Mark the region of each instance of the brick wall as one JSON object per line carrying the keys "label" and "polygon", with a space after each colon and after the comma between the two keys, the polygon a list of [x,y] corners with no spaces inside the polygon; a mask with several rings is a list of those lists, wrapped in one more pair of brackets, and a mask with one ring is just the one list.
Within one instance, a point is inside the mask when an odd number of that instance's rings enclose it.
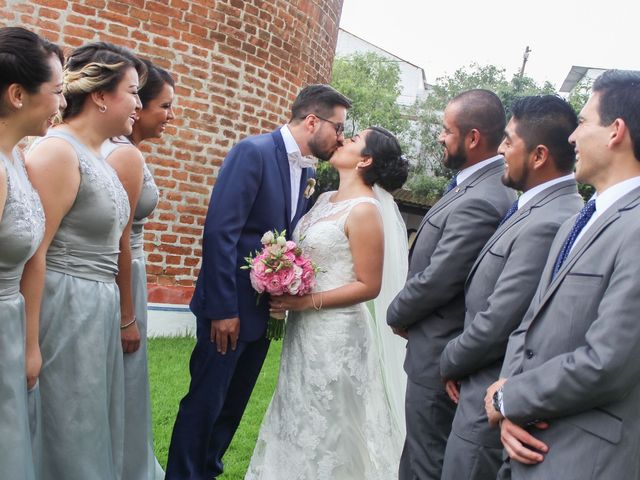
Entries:
{"label": "brick wall", "polygon": [[224,156],[235,142],[246,136],[271,130],[287,120],[290,105],[300,88],[308,83],[329,81],[343,0],[124,0],[40,0],[30,1],[0,0],[0,25],[20,25],[30,29],[68,49],[96,40],[108,41],[129,48],[172,72],[176,81],[176,119],[160,141],[143,146],[161,193],[160,203],[145,232],[148,278],[151,301],[185,302],[189,299],[200,264],[200,240],[211,189]]}

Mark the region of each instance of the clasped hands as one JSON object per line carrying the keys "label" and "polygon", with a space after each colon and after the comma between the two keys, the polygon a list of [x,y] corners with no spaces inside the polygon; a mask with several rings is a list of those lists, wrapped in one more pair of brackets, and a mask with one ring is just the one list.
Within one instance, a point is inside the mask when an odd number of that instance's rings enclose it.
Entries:
{"label": "clasped hands", "polygon": [[[539,463],[544,460],[544,454],[548,453],[549,448],[546,444],[537,439],[523,428],[506,418],[499,412],[497,412],[493,405],[493,399],[494,393],[506,383],[508,379],[502,378],[492,384],[487,390],[485,398],[485,408],[489,423],[494,426],[499,424],[501,431],[501,441],[510,458],[521,463],[531,465]],[[532,425],[539,429],[543,430],[549,427],[549,424],[545,422],[538,422]]]}

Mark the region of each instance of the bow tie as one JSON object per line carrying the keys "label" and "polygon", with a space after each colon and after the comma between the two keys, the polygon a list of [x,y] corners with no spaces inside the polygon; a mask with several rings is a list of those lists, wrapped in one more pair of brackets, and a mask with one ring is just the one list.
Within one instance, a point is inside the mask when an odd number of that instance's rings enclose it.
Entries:
{"label": "bow tie", "polygon": [[317,158],[313,156],[302,156],[300,151],[295,151],[297,152],[288,153],[288,159],[291,165],[296,165],[300,168],[316,168],[317,162]]}

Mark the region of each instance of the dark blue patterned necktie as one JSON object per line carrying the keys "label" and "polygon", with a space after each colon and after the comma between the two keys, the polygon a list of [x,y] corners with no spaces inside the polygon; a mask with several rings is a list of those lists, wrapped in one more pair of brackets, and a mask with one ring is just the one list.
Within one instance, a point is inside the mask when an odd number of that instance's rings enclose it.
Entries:
{"label": "dark blue patterned necktie", "polygon": [[445,194],[449,193],[449,192],[457,186],[457,178],[455,177],[453,177],[446,187],[444,193]]}
{"label": "dark blue patterned necktie", "polygon": [[579,234],[588,222],[595,212],[596,208],[595,199],[593,199],[588,201],[579,213],[575,223],[566,240],[555,262],[552,275],[552,279],[554,278],[562,266],[569,254],[574,243]]}
{"label": "dark blue patterned necktie", "polygon": [[507,221],[518,209],[518,200],[516,200],[509,209],[503,217],[500,222],[498,226],[499,227]]}

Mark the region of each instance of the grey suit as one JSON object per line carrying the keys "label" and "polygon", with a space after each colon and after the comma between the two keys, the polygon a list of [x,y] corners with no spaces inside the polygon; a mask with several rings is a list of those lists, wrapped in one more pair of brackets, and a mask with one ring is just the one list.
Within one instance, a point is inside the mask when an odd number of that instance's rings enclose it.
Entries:
{"label": "grey suit", "polygon": [[461,381],[460,398],[446,448],[442,480],[476,480],[495,479],[502,460],[502,447],[498,428],[489,427],[484,407],[484,398],[487,388],[498,379],[509,336],[519,325],[536,290],[554,238],[560,226],[581,209],[583,202],[574,180],[567,180],[548,187],[529,201],[499,228],[483,248],[469,274],[465,287],[465,302],[466,310],[464,332],[447,345],[441,357],[440,365],[442,377]]}
{"label": "grey suit", "polygon": [[540,419],[549,420],[550,427],[545,431],[532,428],[532,433],[551,448],[542,462],[532,467],[511,461],[512,479],[551,479],[574,480],[603,479],[640,479],[640,416],[637,411],[640,401],[640,285],[638,278],[640,260],[640,187],[619,200],[599,217],[578,241],[555,278],[551,279],[553,264],[573,224],[573,218],[563,225],[554,241],[539,287],[521,325],[511,336],[501,376],[509,377],[504,387],[504,405],[507,418],[521,425]]}
{"label": "grey suit", "polygon": [[408,375],[406,402],[407,435],[400,468],[400,479],[439,479],[446,442],[451,427],[455,406],[446,395],[439,372],[439,358],[447,342],[461,332],[464,320],[464,283],[478,253],[495,230],[500,220],[515,199],[515,192],[502,184],[501,179],[505,163],[500,159],[480,169],[441,199],[426,215],[418,231],[411,253],[407,283],[388,308],[387,324],[408,331],[409,339],[404,367]]}

